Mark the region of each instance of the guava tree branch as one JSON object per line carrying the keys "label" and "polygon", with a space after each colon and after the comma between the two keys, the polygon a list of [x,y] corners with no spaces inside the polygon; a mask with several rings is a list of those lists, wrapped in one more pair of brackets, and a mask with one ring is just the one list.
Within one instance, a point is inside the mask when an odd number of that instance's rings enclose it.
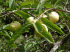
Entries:
{"label": "guava tree branch", "polygon": [[31,16],[36,18],[36,16],[35,16],[31,13],[28,11],[26,12],[31,15]]}
{"label": "guava tree branch", "polygon": [[[0,16],[1,17],[3,17],[15,12],[19,10],[12,10],[14,11],[4,12],[0,13],[4,15]],[[66,10],[57,9],[53,8],[41,8],[44,9],[49,9],[53,10],[66,12],[70,13],[70,11]],[[22,9],[18,9],[21,10],[36,10],[36,8],[20,8]]]}

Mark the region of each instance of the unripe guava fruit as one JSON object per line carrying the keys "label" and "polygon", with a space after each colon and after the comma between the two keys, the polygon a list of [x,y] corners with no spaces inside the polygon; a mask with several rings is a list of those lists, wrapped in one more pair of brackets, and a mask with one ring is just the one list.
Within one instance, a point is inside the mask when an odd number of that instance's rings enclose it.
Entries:
{"label": "unripe guava fruit", "polygon": [[13,22],[9,25],[9,30],[14,31],[15,31],[22,26],[21,25],[19,22],[15,21]]}
{"label": "unripe guava fruit", "polygon": [[48,16],[44,14],[41,16],[45,18]]}
{"label": "unripe guava fruit", "polygon": [[35,17],[29,17],[28,19],[27,17],[27,22],[30,23],[35,23],[37,21],[33,18]]}
{"label": "unripe guava fruit", "polygon": [[[37,38],[38,36],[39,38],[42,37],[39,33],[39,31],[38,33],[35,29],[35,32],[34,32]],[[48,29],[46,25],[44,24],[41,25],[46,29],[47,33],[48,31]]]}
{"label": "unripe guava fruit", "polygon": [[49,15],[49,17],[50,21],[54,23],[58,21],[59,19],[59,14],[56,12],[51,12]]}
{"label": "unripe guava fruit", "polygon": [[46,25],[44,24],[41,25],[46,29],[47,33],[48,31],[48,29]]}

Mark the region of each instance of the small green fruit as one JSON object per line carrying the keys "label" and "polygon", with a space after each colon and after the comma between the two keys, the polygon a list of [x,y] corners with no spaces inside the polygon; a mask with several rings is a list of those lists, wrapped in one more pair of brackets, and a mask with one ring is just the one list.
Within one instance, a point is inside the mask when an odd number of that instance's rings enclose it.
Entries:
{"label": "small green fruit", "polygon": [[9,30],[14,31],[15,31],[22,26],[21,25],[19,22],[15,21],[13,22],[9,25]]}
{"label": "small green fruit", "polygon": [[29,17],[28,19],[27,17],[27,22],[32,24],[33,23],[37,22],[36,21],[35,19],[34,21],[34,17]]}
{"label": "small green fruit", "polygon": [[42,17],[47,18],[47,15],[43,14]]}
{"label": "small green fruit", "polygon": [[54,23],[58,21],[59,19],[59,14],[55,12],[51,12],[49,15],[49,17],[50,21]]}
{"label": "small green fruit", "polygon": [[41,25],[46,29],[47,33],[48,31],[48,29],[46,25],[44,24]]}

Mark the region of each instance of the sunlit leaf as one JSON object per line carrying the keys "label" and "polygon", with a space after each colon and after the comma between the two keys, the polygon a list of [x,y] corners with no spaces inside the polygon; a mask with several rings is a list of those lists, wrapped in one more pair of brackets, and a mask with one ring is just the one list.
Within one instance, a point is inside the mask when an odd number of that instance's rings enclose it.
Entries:
{"label": "sunlit leaf", "polygon": [[52,37],[46,30],[38,20],[35,24],[33,24],[36,31],[37,31],[39,35],[47,39],[50,43],[54,43],[54,41]]}
{"label": "sunlit leaf", "polygon": [[61,34],[64,34],[64,32],[56,25],[47,19],[42,17],[41,19],[43,23],[49,27],[51,29]]}

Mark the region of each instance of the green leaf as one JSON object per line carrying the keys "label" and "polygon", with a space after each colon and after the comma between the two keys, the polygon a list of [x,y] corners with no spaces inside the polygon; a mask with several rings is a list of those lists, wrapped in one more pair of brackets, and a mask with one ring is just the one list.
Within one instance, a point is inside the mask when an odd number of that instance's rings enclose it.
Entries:
{"label": "green leaf", "polygon": [[11,47],[9,46],[21,35],[24,31],[25,33],[25,30],[32,24],[27,23],[23,25],[13,34],[13,35],[9,41],[7,45],[7,46]]}
{"label": "green leaf", "polygon": [[64,29],[65,25],[60,25],[60,28]]}
{"label": "green leaf", "polygon": [[3,29],[9,29],[9,24],[5,25],[4,24]]}
{"label": "green leaf", "polygon": [[22,40],[23,42],[24,36],[22,35],[18,37],[15,42],[17,44],[21,44]]}
{"label": "green leaf", "polygon": [[50,43],[54,43],[54,41],[52,37],[46,30],[38,20],[34,25],[33,23],[33,25],[35,29],[37,33],[38,31],[38,34],[47,39]]}
{"label": "green leaf", "polygon": [[40,0],[40,1],[37,7],[37,10],[40,14],[41,12],[42,7],[43,9],[44,4],[46,1],[47,0]]}
{"label": "green leaf", "polygon": [[10,38],[11,38],[11,37],[7,31],[4,31],[6,35]]}
{"label": "green leaf", "polygon": [[15,0],[9,0],[9,7],[12,8],[14,1]]}
{"label": "green leaf", "polygon": [[53,4],[58,0],[51,0],[51,4],[52,2]]}
{"label": "green leaf", "polygon": [[59,6],[59,2],[60,3],[65,0],[57,0],[54,5],[55,8],[58,4]]}
{"label": "green leaf", "polygon": [[52,4],[47,2],[48,3],[43,5],[47,8],[52,8],[54,6]]}
{"label": "green leaf", "polygon": [[11,38],[7,35],[5,34],[7,33],[0,32],[0,35],[4,36],[8,39],[9,39]]}
{"label": "green leaf", "polygon": [[14,13],[22,18],[29,18],[27,17],[31,16],[23,11],[19,10]]}
{"label": "green leaf", "polygon": [[34,0],[25,0],[27,1],[23,1],[20,5],[21,6],[30,5],[28,4],[33,4],[34,2]]}
{"label": "green leaf", "polygon": [[25,52],[29,52],[27,51],[31,49],[33,44],[31,43],[25,43],[24,48]]}
{"label": "green leaf", "polygon": [[64,34],[64,32],[56,25],[47,19],[42,17],[41,19],[43,23],[49,27],[51,29],[61,34]]}

